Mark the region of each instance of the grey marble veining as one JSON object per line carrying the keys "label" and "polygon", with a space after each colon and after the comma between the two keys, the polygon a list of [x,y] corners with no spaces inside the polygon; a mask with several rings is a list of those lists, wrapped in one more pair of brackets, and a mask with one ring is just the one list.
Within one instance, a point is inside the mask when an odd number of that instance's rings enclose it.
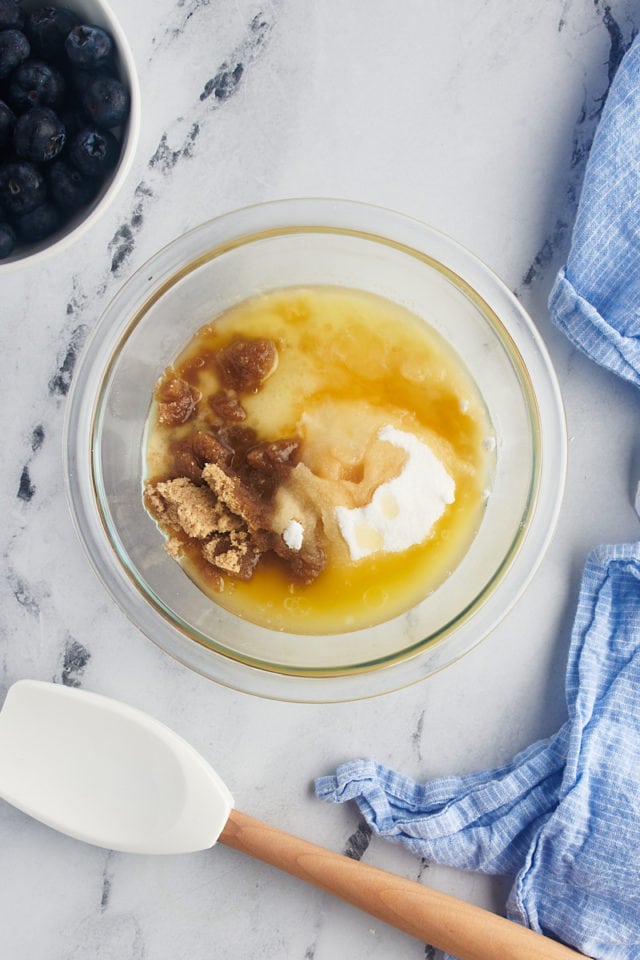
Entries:
{"label": "grey marble veining", "polygon": [[[550,325],[545,299],[567,252],[588,151],[615,68],[640,26],[640,7],[631,0],[551,0],[544,4],[486,0],[373,2],[206,0],[113,1],[131,41],[142,82],[143,106],[140,145],[131,173],[114,205],[88,235],[62,257],[0,277],[1,484],[0,697],[14,680],[29,676],[94,689],[137,704],[173,727],[206,756],[229,784],[239,808],[311,840],[500,911],[509,883],[441,868],[371,836],[353,808],[321,804],[312,796],[311,781],[352,756],[372,756],[418,779],[499,764],[533,740],[552,733],[564,719],[564,663],[581,569],[588,550],[597,543],[637,539],[640,529],[631,494],[637,460],[638,394],[576,353]],[[360,703],[310,706],[261,701],[212,684],[172,661],[124,619],[92,572],[73,530],[65,499],[62,436],[66,400],[78,357],[107,303],[134,270],[166,242],[205,219],[252,202],[308,195],[345,197],[380,204],[417,217],[450,234],[484,260],[520,298],[547,343],[561,383],[569,433],[569,477],[558,532],[532,586],[501,625],[473,652],[440,675],[399,693]],[[190,856],[146,858],[107,852],[61,837],[1,803],[0,843],[2,955],[19,960],[155,960],[276,957],[291,960],[431,959],[435,951],[311,889],[223,848]]]}

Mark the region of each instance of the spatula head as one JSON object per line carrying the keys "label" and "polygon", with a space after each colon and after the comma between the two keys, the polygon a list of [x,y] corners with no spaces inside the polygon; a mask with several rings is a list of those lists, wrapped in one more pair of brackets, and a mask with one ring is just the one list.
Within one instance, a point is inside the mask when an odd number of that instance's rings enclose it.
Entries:
{"label": "spatula head", "polygon": [[168,854],[206,849],[215,843],[233,807],[233,798],[225,784],[199,753],[173,731],[136,708],[98,694],[41,681],[20,680],[10,688],[0,715],[0,797],[56,830],[98,846],[126,852]]}

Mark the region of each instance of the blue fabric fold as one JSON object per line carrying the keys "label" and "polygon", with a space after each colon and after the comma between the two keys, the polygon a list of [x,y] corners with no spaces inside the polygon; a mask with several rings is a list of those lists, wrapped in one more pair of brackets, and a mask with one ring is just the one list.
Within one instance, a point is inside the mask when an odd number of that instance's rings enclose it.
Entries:
{"label": "blue fabric fold", "polygon": [[513,877],[506,915],[600,960],[633,960],[640,957],[640,543],[598,547],[587,559],[570,645],[566,683],[568,719],[555,736],[532,745],[503,767],[465,776],[441,778],[420,784],[368,758],[341,765],[335,775],[316,780],[317,797],[337,802],[353,800],[376,833],[400,843],[429,860],[456,867]]}
{"label": "blue fabric fold", "polygon": [[610,89],[590,151],[566,265],[559,272],[549,298],[549,309],[552,320],[582,352],[618,375],[640,387],[640,40],[636,39],[622,61]]}

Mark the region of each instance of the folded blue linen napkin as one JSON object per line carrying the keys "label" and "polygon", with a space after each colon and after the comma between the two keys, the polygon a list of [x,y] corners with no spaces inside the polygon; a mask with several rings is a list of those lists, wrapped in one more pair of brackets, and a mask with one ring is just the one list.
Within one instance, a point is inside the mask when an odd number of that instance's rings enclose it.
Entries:
{"label": "folded blue linen napkin", "polygon": [[557,276],[549,301],[552,320],[581,351],[617,374],[640,386],[640,37],[627,52],[614,78],[595,135],[588,160],[567,263]]}
{"label": "folded blue linen napkin", "polygon": [[640,543],[599,547],[590,554],[586,565],[571,639],[566,684],[568,719],[555,736],[532,745],[504,767],[464,776],[441,778],[422,785],[369,759],[357,760],[340,766],[335,775],[316,780],[317,797],[338,802],[355,800],[366,820],[378,834],[401,843],[428,860],[457,867],[515,878],[507,906],[507,916],[600,960],[633,960],[640,957]]}
{"label": "folded blue linen napkin", "polygon": [[[354,800],[372,829],[434,862],[514,878],[506,910],[509,917],[600,960],[640,960],[640,543],[600,547],[588,555],[571,639],[566,684],[568,719],[554,737],[531,745],[506,766],[466,776],[441,778],[422,785],[369,759],[343,764],[334,775],[316,780],[317,796],[337,802]],[[640,387],[640,36],[627,52],[614,79],[592,144],[566,266],[559,272],[548,302],[553,321],[582,352]]]}

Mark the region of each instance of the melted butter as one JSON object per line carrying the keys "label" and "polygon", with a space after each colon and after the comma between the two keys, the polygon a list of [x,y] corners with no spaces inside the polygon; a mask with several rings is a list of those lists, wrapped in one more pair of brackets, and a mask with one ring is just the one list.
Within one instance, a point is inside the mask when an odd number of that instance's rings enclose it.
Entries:
{"label": "melted butter", "polygon": [[[278,559],[264,558],[251,581],[243,583],[227,579],[221,593],[211,589],[212,576],[196,555],[182,561],[187,574],[215,601],[237,615],[273,629],[301,633],[334,633],[362,628],[392,618],[426,597],[449,575],[469,547],[481,519],[486,489],[490,487],[494,451],[485,441],[493,435],[484,406],[466,367],[436,332],[408,310],[372,294],[341,288],[281,289],[240,303],[199,331],[172,366],[206,397],[219,389],[212,353],[236,337],[268,337],[278,344],[278,367],[255,395],[241,397],[249,425],[266,441],[297,434],[303,441],[299,482],[314,493],[314,478],[322,477],[323,514],[328,542],[329,565],[316,581],[306,586],[289,582]],[[330,514],[348,491],[356,507],[398,468],[383,462],[381,448],[370,440],[385,425],[413,433],[427,443],[455,481],[455,497],[423,542],[394,554],[377,551],[354,563]],[[212,424],[210,407],[203,401],[197,421],[171,431],[151,424],[147,454],[147,473],[159,473],[170,438]],[[368,549],[382,546],[381,534],[365,525],[358,532]],[[384,511],[390,522],[401,507],[391,496],[384,499]]]}

